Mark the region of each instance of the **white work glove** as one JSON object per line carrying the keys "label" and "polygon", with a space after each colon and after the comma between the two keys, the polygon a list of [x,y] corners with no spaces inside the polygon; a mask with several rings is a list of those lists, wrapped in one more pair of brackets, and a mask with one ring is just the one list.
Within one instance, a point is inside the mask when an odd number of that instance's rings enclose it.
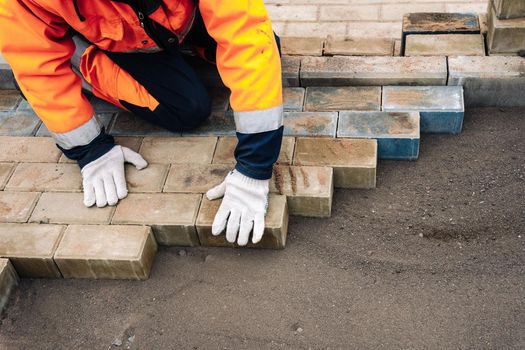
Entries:
{"label": "white work glove", "polygon": [[125,198],[128,193],[124,166],[125,162],[131,163],[139,170],[144,168],[149,164],[139,154],[127,148],[116,145],[108,152],[99,158],[91,162],[84,166],[81,172],[83,179],[84,199],[84,203],[87,207],[91,207],[96,203],[97,207],[103,207],[107,205],[115,205],[119,199]]}
{"label": "white work glove", "polygon": [[226,226],[226,238],[228,242],[233,243],[237,240],[238,246],[245,246],[248,242],[250,234],[253,228],[252,243],[256,244],[261,240],[264,232],[265,224],[265,218],[268,202],[269,180],[259,180],[248,177],[240,173],[236,169],[229,173],[221,184],[209,190],[206,195],[209,200],[212,200],[224,197],[214,220],[212,227],[212,234],[215,236],[219,235]]}

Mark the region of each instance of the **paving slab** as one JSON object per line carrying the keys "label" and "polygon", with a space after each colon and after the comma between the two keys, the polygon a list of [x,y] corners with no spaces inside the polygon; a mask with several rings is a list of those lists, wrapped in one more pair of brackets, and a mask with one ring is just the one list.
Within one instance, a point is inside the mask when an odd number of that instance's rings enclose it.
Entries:
{"label": "paving slab", "polygon": [[308,87],[306,91],[306,96],[305,111],[329,111],[352,110],[363,110],[372,111],[381,109],[381,87],[377,86],[364,87],[360,86],[332,87],[322,86],[324,87]]}
{"label": "paving slab", "polygon": [[107,206],[103,208],[99,208],[95,206],[89,208],[84,205],[83,200],[84,198],[83,193],[70,193],[46,192],[41,195],[35,208],[29,220],[30,223],[50,224],[109,224],[116,207]]}
{"label": "paving slab", "polygon": [[516,55],[521,50],[525,50],[525,17],[512,19],[498,19],[495,12],[494,6],[489,6],[487,17],[488,32],[487,35],[487,45],[489,54],[493,54]]}
{"label": "paving slab", "polygon": [[13,89],[15,88],[14,81],[14,77],[12,71],[10,67],[7,63],[4,63],[0,62],[0,89]]}
{"label": "paving slab", "polygon": [[523,73],[525,70],[525,64],[523,58],[515,56],[511,57],[497,56],[492,56],[488,57],[449,57],[449,69],[450,73],[448,85],[455,86],[463,86],[464,90],[465,105],[468,107],[489,107],[493,106],[504,107],[525,106],[525,77]]}
{"label": "paving slab", "polygon": [[433,86],[423,87],[415,86],[411,87],[391,86],[385,86],[383,89],[383,110],[389,112],[407,112],[416,111],[420,112],[420,122],[421,132],[426,133],[444,133],[457,134],[461,132],[464,114],[463,88],[460,86]]}
{"label": "paving slab", "polygon": [[141,170],[137,170],[132,164],[126,164],[125,168],[128,191],[131,193],[152,193],[161,192],[169,169],[169,164],[157,164],[153,163]]}
{"label": "paving slab", "polygon": [[0,224],[0,257],[9,258],[15,269],[20,277],[39,278],[60,278],[61,275],[53,259],[54,254],[64,230],[66,226],[56,225],[22,224]]}
{"label": "paving slab", "polygon": [[65,232],[55,253],[54,259],[64,278],[116,279],[144,280],[148,278],[157,250],[157,246],[150,227],[145,226],[89,225],[70,225]]}
{"label": "paving slab", "polygon": [[305,89],[301,87],[288,87],[283,89],[283,102],[285,111],[302,111],[304,103],[305,95]]}
{"label": "paving slab", "polygon": [[78,165],[74,164],[37,163],[20,163],[16,168],[5,188],[6,191],[40,191],[69,192],[78,192],[82,190],[82,179]]}
{"label": "paving slab", "polygon": [[20,137],[0,136],[0,162],[47,162],[56,163],[60,157],[62,153],[57,147],[52,139],[43,137]]}
{"label": "paving slab", "polygon": [[399,57],[400,55],[401,57],[401,51],[402,41],[398,39],[394,41],[393,56]]}
{"label": "paving slab", "polygon": [[525,2],[518,0],[493,0],[495,11],[497,18],[502,19],[509,19],[525,17]]}
{"label": "paving slab", "polygon": [[236,127],[234,117],[232,112],[223,112],[213,111],[209,117],[198,127],[194,129],[182,132],[182,136],[232,136],[236,135]]}
{"label": "paving slab", "polygon": [[191,193],[206,193],[211,188],[221,183],[232,168],[232,166],[228,164],[186,164],[183,168],[174,166],[170,170],[164,188],[164,192]]}
{"label": "paving slab", "polygon": [[297,138],[293,165],[306,166],[326,166],[334,168],[334,187],[341,188],[369,189],[375,187],[376,183],[377,151],[377,141],[366,139],[342,139],[320,138]]}
{"label": "paving slab", "polygon": [[15,90],[0,90],[0,111],[12,111],[16,108],[18,104],[21,99],[21,97],[19,92]]}
{"label": "paving slab", "polygon": [[344,56],[392,56],[394,42],[392,39],[384,38],[336,38],[329,36],[326,42],[324,50],[324,55],[331,56],[339,55]]}
{"label": "paving slab", "polygon": [[[217,147],[213,159],[213,164],[228,164],[233,166],[237,163],[234,157],[234,151],[238,141],[236,137],[220,137],[217,143]],[[280,154],[276,164],[286,165],[292,163],[295,141],[295,137],[283,137]]]}
{"label": "paving slab", "polygon": [[297,57],[289,56],[284,56],[281,58],[282,80],[283,87],[297,87],[301,86],[299,78],[300,69],[301,65],[301,58]]}
{"label": "paving slab", "polygon": [[123,110],[109,102],[99,98],[92,96],[89,100],[92,106],[96,113],[100,113],[102,114],[109,113],[113,114],[118,112],[123,111]]}
{"label": "paving slab", "polygon": [[318,136],[335,137],[336,133],[338,116],[338,112],[284,112],[284,136]]}
{"label": "paving slab", "polygon": [[26,112],[17,111],[13,112],[0,112],[0,135],[9,136],[34,136],[41,123],[40,119],[32,112]]}
{"label": "paving slab", "polygon": [[112,224],[139,225],[147,225],[152,227],[156,240],[160,245],[179,246],[195,246],[200,244],[195,229],[195,223],[202,195],[196,194],[163,193],[147,194],[136,194],[132,193],[124,200],[119,202],[112,220]]}
{"label": "paving slab", "polygon": [[299,166],[275,166],[273,170],[273,176],[270,182],[270,192],[285,195],[287,199],[289,214],[294,215],[308,217],[330,217],[331,213],[333,192],[333,169],[329,167]]}
{"label": "paving slab", "polygon": [[[268,211],[265,220],[265,229],[263,237],[259,243],[255,245],[251,243],[251,236],[247,248],[253,248],[276,249],[285,249],[288,227],[288,218],[287,201],[286,196],[274,194],[270,194],[269,199]],[[221,200],[210,201],[203,197],[196,224],[196,228],[198,233],[200,242],[202,246],[226,247],[235,247],[238,245],[229,243],[226,239],[224,232],[217,236],[212,235],[211,230],[213,221],[221,203]]]}
{"label": "paving slab", "polygon": [[309,57],[303,58],[301,66],[301,86],[345,86],[366,85],[371,86],[394,85],[446,85],[447,73],[446,57],[388,57],[380,56],[360,57],[356,56],[352,57],[335,56],[333,57]]}
{"label": "paving slab", "polygon": [[3,190],[6,184],[13,172],[15,168],[16,164],[12,163],[0,163],[0,191]]}
{"label": "paving slab", "polygon": [[436,35],[408,35],[406,38],[405,56],[456,56],[460,55],[465,56],[485,56],[485,40],[483,34],[440,34]]}
{"label": "paving slab", "polygon": [[325,39],[317,37],[281,37],[281,51],[283,55],[288,55],[295,56],[293,55],[306,56],[322,56]]}
{"label": "paving slab", "polygon": [[403,33],[407,34],[433,34],[456,33],[474,34],[479,33],[480,29],[479,20],[476,14],[468,13],[447,13],[425,12],[413,13],[406,14],[403,18]]}
{"label": "paving slab", "polygon": [[109,133],[115,136],[180,136],[180,132],[174,133],[169,131],[161,127],[148,122],[141,118],[129,112],[123,111],[116,114],[113,121],[109,127]]}
{"label": "paving slab", "polygon": [[420,117],[418,112],[397,113],[389,112],[364,112],[344,111],[340,113],[338,126],[337,137],[346,138],[355,138],[376,139],[378,143],[378,158],[383,159],[406,160],[414,160],[418,158],[420,141]]}
{"label": "paving slab", "polygon": [[[99,113],[95,114],[96,117],[99,121],[105,128],[105,130],[109,132],[109,131],[114,114],[110,113]],[[38,130],[36,132],[36,136],[43,137],[48,137],[52,136],[45,124],[41,123],[39,126]]]}
{"label": "paving slab", "polygon": [[19,282],[19,278],[14,268],[8,259],[0,258],[0,315],[4,311],[11,295],[17,286]]}
{"label": "paving slab", "polygon": [[179,164],[183,163],[188,164],[188,163],[211,164],[217,141],[217,137],[182,137],[178,138],[160,137],[145,137],[142,143],[140,150],[141,155],[150,163],[158,163],[167,164],[172,163]]}
{"label": "paving slab", "polygon": [[22,223],[27,222],[31,214],[40,195],[40,193],[34,192],[12,192],[0,191],[0,222]]}

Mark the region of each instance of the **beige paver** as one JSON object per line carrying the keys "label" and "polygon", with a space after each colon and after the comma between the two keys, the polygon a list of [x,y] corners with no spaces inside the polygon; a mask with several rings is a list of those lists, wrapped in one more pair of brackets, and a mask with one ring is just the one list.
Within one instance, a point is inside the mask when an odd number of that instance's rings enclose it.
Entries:
{"label": "beige paver", "polygon": [[289,214],[308,217],[330,217],[331,213],[333,190],[333,169],[329,167],[299,166],[275,166],[273,172],[273,176],[270,185],[270,192],[287,196]]}
{"label": "beige paver", "polygon": [[[213,159],[213,164],[226,164],[235,165],[234,151],[237,144],[237,137],[221,137],[218,141],[216,150]],[[295,137],[283,137],[281,149],[277,163],[282,165],[291,164],[293,156],[295,141]]]}
{"label": "beige paver", "polygon": [[128,164],[126,166],[126,178],[129,192],[145,193],[152,192],[161,192],[169,169],[169,164],[157,164],[153,163],[141,170],[137,170],[134,165]]}
{"label": "beige paver", "polygon": [[323,52],[324,42],[325,41],[323,38],[315,37],[281,37],[281,46],[282,54],[285,55],[318,56],[322,56]]}
{"label": "beige paver", "polygon": [[24,223],[28,220],[40,194],[36,192],[10,192],[0,191],[0,222]]}
{"label": "beige paver", "polygon": [[25,191],[49,191],[70,192],[82,190],[82,179],[79,167],[74,164],[35,163],[21,163],[16,168],[5,188],[6,190]]}
{"label": "beige paver", "polygon": [[54,259],[64,278],[122,279],[132,279],[143,280],[148,278],[157,250],[157,245],[150,228],[146,226],[86,225],[71,225],[66,230],[54,256]]}
{"label": "beige paver", "polygon": [[408,35],[406,39],[405,56],[459,56],[485,56],[485,40],[482,34],[440,34],[436,35]]}
{"label": "beige paver", "polygon": [[0,257],[9,258],[20,277],[44,277],[59,278],[61,275],[53,259],[56,248],[64,230],[65,226],[55,225],[23,224],[0,224]]}
{"label": "beige paver", "polygon": [[46,223],[61,224],[109,224],[115,208],[110,206],[99,208],[95,206],[89,208],[84,205],[83,200],[83,193],[69,193],[47,192],[42,194],[28,222],[48,224]]}
{"label": "beige paver", "polygon": [[13,163],[0,163],[0,190],[3,190],[6,184],[13,172],[16,165]]}
{"label": "beige paver", "polygon": [[345,87],[308,87],[306,91],[306,96],[305,111],[328,111],[355,110],[378,111],[381,107],[381,86],[360,87],[347,86]]}
{"label": "beige paver", "polygon": [[6,306],[12,293],[17,286],[19,281],[18,275],[17,274],[9,260],[4,258],[0,258],[0,315]]}
{"label": "beige paver", "polygon": [[[265,231],[261,242],[255,245],[251,243],[251,237],[247,247],[252,248],[281,249],[285,248],[288,228],[288,218],[287,201],[286,196],[281,195],[271,194],[269,200],[268,212],[265,219]],[[224,231],[218,236],[213,236],[211,232],[212,224],[216,213],[222,201],[218,200],[210,201],[203,197],[197,220],[196,226],[200,241],[202,246],[232,247],[237,245],[229,243],[226,239]]]}
{"label": "beige paver", "polygon": [[179,163],[193,164],[198,163],[203,164],[207,164],[211,163],[217,140],[217,137],[180,137],[176,138],[162,137],[145,137],[140,150],[141,155],[150,163],[161,163],[165,164],[174,163],[181,164]]}
{"label": "beige paver", "polygon": [[153,194],[129,194],[125,200],[119,202],[112,220],[112,224],[148,225],[152,227],[157,242],[162,245],[194,246],[199,244],[198,238],[195,229],[195,221],[202,195],[198,194],[160,193]]}
{"label": "beige paver", "polygon": [[52,138],[46,137],[22,137],[0,136],[0,162],[47,162],[56,163],[61,155],[61,151],[56,146]]}
{"label": "beige paver", "polygon": [[334,168],[334,187],[363,189],[374,188],[376,183],[377,149],[377,141],[364,139],[340,139],[318,138],[298,138],[296,144],[296,149],[294,159],[294,165],[315,166],[328,166]]}
{"label": "beige paver", "polygon": [[301,63],[301,58],[299,57],[287,56],[283,56],[281,60],[282,72],[282,82],[283,86],[292,87],[296,87],[300,86],[299,75]]}
{"label": "beige paver", "polygon": [[325,55],[360,56],[392,56],[393,48],[394,43],[392,39],[382,38],[335,38],[329,36],[326,42],[324,52]]}
{"label": "beige paver", "polygon": [[204,193],[211,188],[221,183],[224,179],[228,172],[232,170],[232,166],[227,164],[188,164],[181,167],[173,166],[168,175],[164,188],[164,192],[193,193]]}

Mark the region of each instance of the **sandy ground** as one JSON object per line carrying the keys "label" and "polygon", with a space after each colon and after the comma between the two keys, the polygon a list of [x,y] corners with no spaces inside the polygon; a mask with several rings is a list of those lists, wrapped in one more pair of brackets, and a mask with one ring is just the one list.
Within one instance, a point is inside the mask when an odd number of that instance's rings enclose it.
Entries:
{"label": "sandy ground", "polygon": [[416,162],[381,162],[378,174],[378,189],[370,191],[336,190],[333,217],[327,220],[291,218],[288,246],[284,251],[162,248],[158,255],[150,280],[144,282],[68,280],[23,280],[1,322],[0,331],[0,349],[315,349],[524,349],[525,342],[525,109],[482,109],[468,111],[462,136],[428,135],[423,137],[420,160]]}

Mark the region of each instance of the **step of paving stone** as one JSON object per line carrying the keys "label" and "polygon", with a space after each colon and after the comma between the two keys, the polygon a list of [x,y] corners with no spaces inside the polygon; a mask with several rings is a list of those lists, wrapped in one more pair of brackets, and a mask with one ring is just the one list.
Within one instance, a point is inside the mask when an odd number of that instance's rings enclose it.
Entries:
{"label": "step of paving stone", "polygon": [[15,90],[0,90],[0,111],[11,111],[15,110],[17,106],[21,99],[20,94]]}
{"label": "step of paving stone", "polygon": [[392,39],[384,38],[335,38],[331,36],[328,36],[324,50],[324,55],[329,56],[341,55],[342,56],[392,56],[394,47],[394,42]]}
{"label": "step of paving stone", "polygon": [[82,190],[82,179],[78,165],[74,164],[38,163],[19,163],[11,176],[5,188],[6,191],[33,191],[42,192],[46,191],[61,192],[78,192]]}
{"label": "step of paving stone", "polygon": [[198,194],[168,193],[139,194],[132,193],[124,200],[119,202],[112,219],[112,224],[121,225],[146,225],[152,227],[157,243],[161,245],[192,246],[200,245],[195,228],[195,223],[202,195]]}
{"label": "step of paving stone", "polygon": [[[251,243],[251,237],[247,247],[250,248],[281,249],[285,248],[288,229],[288,218],[287,201],[286,196],[281,195],[271,194],[269,198],[268,212],[265,218],[265,230],[261,241],[255,245]],[[224,232],[217,236],[213,236],[211,232],[213,220],[222,201],[218,200],[210,201],[203,197],[196,223],[196,226],[201,246],[226,247],[235,247],[238,245],[230,243],[226,240]]]}
{"label": "step of paving stone", "polygon": [[496,15],[493,3],[491,2],[488,10],[487,17],[488,32],[487,35],[487,45],[489,54],[506,55],[516,55],[521,50],[525,49],[525,17],[512,19],[499,19]]}
{"label": "step of paving stone", "polygon": [[494,7],[497,18],[502,19],[509,19],[525,17],[525,2],[521,1],[511,0],[494,0]]}
{"label": "step of paving stone", "polygon": [[0,257],[5,258],[9,258],[19,276],[33,278],[60,278],[61,274],[53,259],[54,254],[66,226],[56,225],[22,224],[4,223],[0,225]]}
{"label": "step of paving stone", "polygon": [[329,167],[299,166],[275,166],[273,170],[273,176],[270,182],[270,192],[286,196],[287,200],[289,215],[309,217],[330,217],[331,213],[333,192],[333,169]]}
{"label": "step of paving stone", "polygon": [[300,76],[301,80],[301,86],[348,86],[363,85],[372,86],[395,85],[445,85],[447,78],[447,70],[446,57],[384,57],[380,56],[360,57],[349,57],[336,56],[332,57],[306,57],[302,59]]}
{"label": "step of paving stone", "polygon": [[47,224],[109,224],[112,216],[116,207],[108,206],[103,208],[99,208],[95,206],[89,208],[84,205],[83,200],[83,193],[73,193],[45,192],[40,196],[28,222],[34,223]]}
{"label": "step of paving stone", "polygon": [[322,56],[325,39],[317,37],[280,37],[281,49],[281,53],[284,55],[297,56],[295,55],[306,56]]}
{"label": "step of paving stone", "polygon": [[456,56],[460,55],[465,56],[485,56],[485,40],[483,35],[479,34],[440,34],[438,35],[408,35],[406,38],[405,56]]}
{"label": "step of paving stone", "polygon": [[232,168],[232,166],[228,164],[185,164],[183,170],[175,167],[171,168],[164,187],[164,192],[189,193],[193,193],[202,194],[207,192],[211,188],[221,183]]}
{"label": "step of paving stone", "polygon": [[428,86],[424,87],[416,86],[385,86],[383,89],[383,110],[389,112],[409,112],[416,111],[420,112],[420,127],[422,133],[444,133],[457,134],[461,132],[464,114],[463,88],[460,86]]}
{"label": "step of paving stone", "polygon": [[41,124],[40,120],[33,112],[15,111],[13,112],[0,112],[0,135],[7,136],[31,136],[35,135]]}
{"label": "step of paving stone", "polygon": [[302,111],[303,109],[305,97],[305,88],[299,87],[288,87],[283,89],[283,107],[285,111]]}
{"label": "step of paving stone", "polygon": [[449,76],[448,85],[455,86],[463,86],[464,90],[465,105],[468,107],[490,107],[494,106],[505,107],[510,107],[525,106],[525,77],[523,74],[523,58],[515,56],[513,57],[493,56],[489,57],[466,57],[449,57]]}
{"label": "step of paving stone", "polygon": [[13,292],[17,286],[19,282],[19,278],[14,268],[8,259],[0,258],[0,315],[4,311],[8,303],[10,297]]}
{"label": "step of paving stone", "polygon": [[217,141],[217,137],[181,137],[177,138],[167,137],[145,137],[140,148],[140,153],[148,162],[152,163],[171,164],[169,163],[182,164],[194,163],[203,164],[211,164]]}
{"label": "step of paving stone", "polygon": [[[213,164],[227,164],[233,167],[236,163],[234,156],[234,151],[238,141],[236,137],[230,137],[220,137],[217,143],[217,147],[213,156]],[[283,137],[280,154],[276,164],[284,165],[288,165],[292,163],[295,144],[295,137]]]}
{"label": "step of paving stone", "polygon": [[0,191],[0,222],[22,223],[27,222],[35,206],[40,195],[38,192],[12,192]]}
{"label": "step of paving stone", "polygon": [[12,163],[0,163],[0,191],[3,190],[14,170],[16,166],[16,164]]}
{"label": "step of paving stone", "polygon": [[148,122],[141,118],[129,112],[123,111],[116,114],[108,128],[108,132],[112,135],[117,136],[172,136],[180,136],[180,133],[173,133],[161,127]]}
{"label": "step of paving stone", "polygon": [[65,232],[54,255],[54,260],[64,278],[116,279],[144,280],[148,278],[157,250],[157,246],[150,227],[145,226],[87,225],[70,225]]}
{"label": "step of paving stone", "polygon": [[316,136],[335,137],[336,133],[338,116],[338,112],[284,112],[284,136]]}
{"label": "step of paving stone", "polygon": [[51,138],[41,137],[20,137],[0,136],[0,162],[47,162],[56,163],[60,157],[62,153],[56,146],[54,142]]}
{"label": "step of paving stone", "polygon": [[381,108],[381,87],[377,86],[360,86],[356,87],[352,86],[336,87],[323,86],[321,87],[307,87],[306,93],[305,111],[329,111],[352,110],[379,111]]}
{"label": "step of paving stone", "polygon": [[406,160],[416,160],[419,154],[420,134],[420,117],[418,112],[397,113],[381,112],[366,112],[344,111],[340,112],[337,137],[344,138],[353,138],[376,139],[378,144],[378,158],[383,159]]}
{"label": "step of paving stone", "polygon": [[368,189],[374,188],[376,184],[377,150],[377,141],[366,139],[347,139],[315,138],[297,138],[296,147],[293,164],[301,166],[325,166],[334,168],[334,187],[339,188]]}

